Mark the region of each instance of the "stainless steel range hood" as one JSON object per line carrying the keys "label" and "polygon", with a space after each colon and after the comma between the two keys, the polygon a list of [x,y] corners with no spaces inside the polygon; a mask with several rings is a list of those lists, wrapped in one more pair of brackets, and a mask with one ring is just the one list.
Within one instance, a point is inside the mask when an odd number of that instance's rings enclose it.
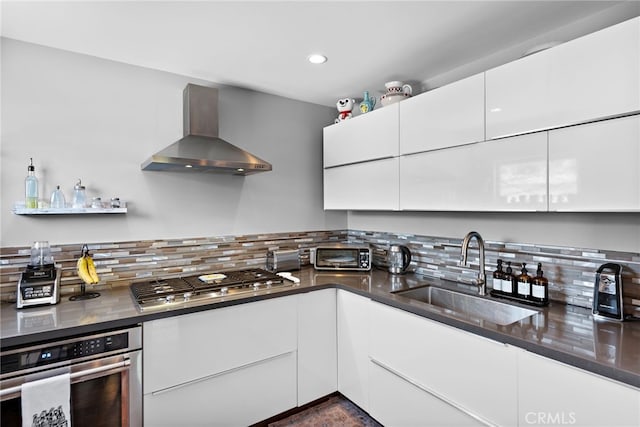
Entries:
{"label": "stainless steel range hood", "polygon": [[142,170],[153,171],[195,171],[245,175],[273,170],[271,164],[218,137],[218,89],[189,84],[185,88],[183,94],[183,107],[184,137],[153,155],[141,165]]}

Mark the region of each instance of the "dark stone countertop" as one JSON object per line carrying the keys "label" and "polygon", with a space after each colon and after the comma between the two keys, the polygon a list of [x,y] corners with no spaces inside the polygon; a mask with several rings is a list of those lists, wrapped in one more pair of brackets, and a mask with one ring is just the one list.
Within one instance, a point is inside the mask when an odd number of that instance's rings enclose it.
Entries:
{"label": "dark stone countertop", "polygon": [[344,289],[400,309],[485,337],[522,348],[532,352],[640,388],[640,321],[614,322],[594,320],[589,309],[553,303],[544,308],[532,307],[539,313],[523,320],[504,326],[488,321],[457,314],[438,307],[390,293],[429,284],[474,294],[474,287],[411,274],[395,276],[381,270],[364,273],[354,272],[324,272],[308,267],[293,274],[302,280],[298,286],[268,293],[260,292],[250,296],[194,306],[154,310],[142,313],[136,308],[128,288],[120,288],[110,291],[102,291],[102,296],[91,300],[70,302],[66,296],[55,306],[35,307],[18,310],[14,304],[3,303],[0,307],[0,346],[3,350],[18,346],[24,346],[41,341],[131,326],[145,321],[239,304],[326,288]]}

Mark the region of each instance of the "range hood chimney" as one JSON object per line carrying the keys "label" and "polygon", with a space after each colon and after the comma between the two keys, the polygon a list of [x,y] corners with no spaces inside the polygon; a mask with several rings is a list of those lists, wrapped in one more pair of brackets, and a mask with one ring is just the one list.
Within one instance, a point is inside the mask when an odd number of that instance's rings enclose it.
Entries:
{"label": "range hood chimney", "polygon": [[218,137],[218,89],[188,84],[183,91],[183,128],[184,137],[153,155],[141,165],[141,170],[152,171],[195,171],[245,175],[273,170],[271,164],[234,145]]}

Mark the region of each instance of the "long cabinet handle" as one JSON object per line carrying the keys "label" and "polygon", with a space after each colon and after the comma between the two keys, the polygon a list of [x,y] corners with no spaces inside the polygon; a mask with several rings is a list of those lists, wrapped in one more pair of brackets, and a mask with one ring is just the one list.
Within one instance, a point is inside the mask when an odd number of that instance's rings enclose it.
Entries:
{"label": "long cabinet handle", "polygon": [[370,361],[379,367],[409,383],[421,390],[429,394],[452,407],[485,425],[493,427],[498,425],[472,412],[463,406],[444,396],[442,394],[411,379],[376,359],[370,358]]}
{"label": "long cabinet handle", "polygon": [[289,352],[277,355],[264,359],[246,364],[213,374],[168,387],[151,392],[151,395],[159,395],[165,393],[202,382],[229,374],[251,367],[263,364],[279,358],[282,358],[296,352],[294,350]]}
{"label": "long cabinet handle", "polygon": [[[85,377],[109,371],[122,371],[128,369],[131,362],[128,358],[120,362],[110,364],[82,370],[77,372],[70,373],[70,378],[73,383],[82,382]],[[19,385],[0,390],[0,398],[3,398],[8,395],[20,393],[22,385]]]}

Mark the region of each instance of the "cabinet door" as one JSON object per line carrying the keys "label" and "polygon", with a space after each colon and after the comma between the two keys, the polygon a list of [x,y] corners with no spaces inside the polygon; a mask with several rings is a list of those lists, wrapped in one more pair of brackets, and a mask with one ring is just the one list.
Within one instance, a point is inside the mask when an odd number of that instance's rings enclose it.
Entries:
{"label": "cabinet door", "polygon": [[324,128],[323,133],[324,144],[323,142],[324,167],[327,167],[396,156],[399,152],[399,125],[398,120],[399,110],[397,104],[393,104]]}
{"label": "cabinet door", "polygon": [[518,354],[518,401],[519,425],[564,425],[595,426],[640,426],[640,390],[522,350]]}
{"label": "cabinet door", "polygon": [[422,386],[414,382],[408,381],[371,360],[370,365],[370,408],[369,413],[378,421],[386,426],[402,427],[431,426],[466,426],[485,425],[478,420],[458,409],[446,399],[441,398],[429,392]]}
{"label": "cabinet door", "polygon": [[516,354],[513,348],[501,343],[487,339],[372,301],[370,310],[371,330],[370,357],[414,382],[423,385],[483,422],[512,426],[517,422]]}
{"label": "cabinet door", "polygon": [[639,115],[554,130],[549,133],[549,209],[553,211],[640,211],[640,121]]}
{"label": "cabinet door", "polygon": [[553,120],[548,126],[570,124],[640,110],[640,17],[622,23],[585,36],[550,49],[551,63],[549,86],[550,102],[553,112]]}
{"label": "cabinet door", "polygon": [[568,125],[640,110],[640,17],[630,20],[493,69],[486,72],[486,89],[487,139],[513,134]]}
{"label": "cabinet door", "polygon": [[484,73],[482,73],[419,95],[404,101],[400,105],[400,154],[407,154],[464,144],[484,140],[484,127],[485,123],[484,104]]}
{"label": "cabinet door", "polygon": [[143,361],[145,370],[143,384],[145,394],[192,381],[244,365],[296,350],[297,344],[297,296],[295,295],[189,314],[151,321],[143,323]]}
{"label": "cabinet door", "polygon": [[369,389],[368,378],[369,350],[369,328],[370,324],[369,309],[369,299],[357,295],[347,291],[337,290],[338,351],[338,391],[363,409],[368,410]]}
{"label": "cabinet door", "polygon": [[337,381],[336,294],[336,289],[327,289],[299,295],[298,320],[298,407],[303,405],[337,390]]}
{"label": "cabinet door", "polygon": [[547,211],[547,134],[543,132],[439,150],[400,157],[400,210],[483,211]]}
{"label": "cabinet door", "polygon": [[[182,426],[245,426],[253,424],[288,410],[296,406],[296,352],[292,352],[195,381],[150,394],[144,395],[144,424],[148,427],[165,426],[169,427]],[[189,357],[185,356],[182,365],[173,369],[178,369],[189,364]],[[208,357],[215,358],[215,350]]]}
{"label": "cabinet door", "polygon": [[551,50],[546,50],[490,70],[485,73],[486,95],[486,139],[492,139],[544,128],[552,122],[552,106],[549,105],[550,55]]}
{"label": "cabinet door", "polygon": [[324,209],[397,210],[399,202],[399,157],[395,158],[373,161],[324,169]]}

